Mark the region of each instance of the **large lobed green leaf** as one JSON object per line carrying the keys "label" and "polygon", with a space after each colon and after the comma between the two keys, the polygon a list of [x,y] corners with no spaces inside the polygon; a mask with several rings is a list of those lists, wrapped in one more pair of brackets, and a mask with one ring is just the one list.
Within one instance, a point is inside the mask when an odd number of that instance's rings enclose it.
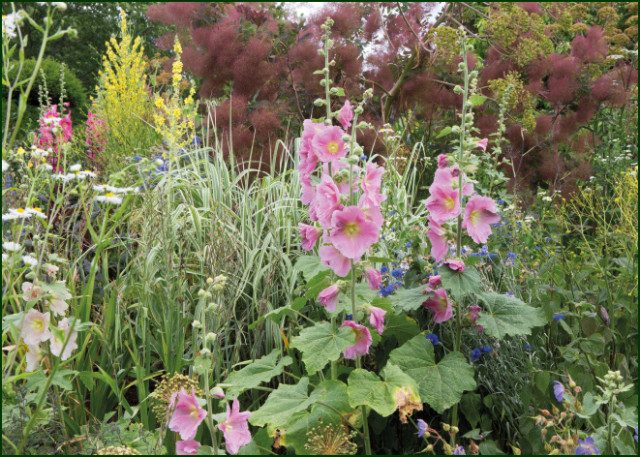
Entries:
{"label": "large lobed green leaf", "polygon": [[333,330],[332,325],[328,322],[316,323],[313,327],[308,327],[301,331],[300,334],[292,339],[290,346],[299,350],[302,352],[302,360],[305,364],[308,374],[312,374],[324,368],[328,362],[337,360],[346,348],[355,344],[355,334],[352,328],[348,327],[343,327]]}
{"label": "large lobed green leaf", "polygon": [[280,354],[280,350],[276,349],[269,354],[238,370],[231,373],[224,382],[223,384],[229,386],[225,389],[227,398],[232,398],[236,397],[243,391],[259,386],[261,383],[270,381],[275,376],[282,374],[284,368],[292,363],[291,357],[287,356],[278,361]]}
{"label": "large lobed green leaf", "polygon": [[477,293],[480,289],[482,282],[481,278],[476,269],[470,267],[466,267],[463,272],[454,271],[446,266],[442,266],[439,270],[443,287],[452,294],[453,298],[460,300],[467,294]]}
{"label": "large lobed green leaf", "polygon": [[491,292],[485,292],[476,294],[483,304],[482,309],[476,323],[484,327],[485,332],[489,335],[499,339],[507,335],[528,335],[534,327],[546,324],[544,314],[541,308],[535,308],[528,305],[516,298]]}
{"label": "large lobed green leaf", "polygon": [[460,353],[449,353],[438,363],[436,363],[433,346],[423,335],[419,334],[401,346],[390,353],[389,363],[395,365],[405,373],[412,377],[418,385],[420,398],[440,414],[460,401],[462,394],[465,390],[474,390],[476,386],[473,367],[469,365],[465,357]]}
{"label": "large lobed green leaf", "polygon": [[316,255],[303,255],[297,259],[294,269],[303,273],[305,281],[309,281],[320,272],[329,269],[321,263],[320,258]]}
{"label": "large lobed green leaf", "polygon": [[389,296],[389,298],[396,312],[409,312],[418,309],[428,297],[425,293],[425,286],[408,289],[401,289]]}

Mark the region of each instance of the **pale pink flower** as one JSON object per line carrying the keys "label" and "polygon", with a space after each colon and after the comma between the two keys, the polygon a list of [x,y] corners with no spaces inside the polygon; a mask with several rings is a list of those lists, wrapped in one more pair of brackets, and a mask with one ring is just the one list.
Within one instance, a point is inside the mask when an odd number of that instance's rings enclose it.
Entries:
{"label": "pale pink flower", "polygon": [[437,158],[438,162],[438,168],[440,168],[440,169],[448,167],[450,165],[449,160],[450,160],[448,156],[444,154],[440,154]]}
{"label": "pale pink flower", "polygon": [[46,272],[50,277],[54,278],[56,274],[59,270],[59,267],[48,263],[44,265],[44,268]]}
{"label": "pale pink flower", "polygon": [[179,392],[173,394],[171,401],[172,406],[175,402],[175,409],[173,414],[169,423],[169,429],[179,433],[182,440],[186,441],[194,439],[196,435],[198,427],[208,413],[203,409],[199,405],[193,389],[190,396],[183,387]]}
{"label": "pale pink flower", "polygon": [[380,308],[375,307],[371,306],[373,307],[369,307],[369,322],[372,327],[374,327],[379,334],[382,335],[384,328],[385,319],[386,311]]}
{"label": "pale pink flower", "polygon": [[194,440],[186,440],[182,441],[177,441],[175,447],[176,445],[176,455],[197,455],[197,451],[201,444]]}
{"label": "pale pink flower", "polygon": [[[456,167],[441,168],[437,169],[434,176],[434,180],[431,187],[438,186],[442,186],[446,187],[450,186],[456,190],[459,183],[459,169]],[[466,183],[466,175],[463,174],[463,189],[462,196],[471,196],[474,192],[474,187],[472,183]]]}
{"label": "pale pink flower", "polygon": [[217,387],[212,388],[210,392],[214,398],[223,399],[225,396],[224,392],[222,388],[218,386],[215,386]]}
{"label": "pale pink flower", "polygon": [[489,197],[475,196],[470,198],[466,205],[462,224],[462,228],[465,228],[472,239],[477,243],[482,244],[487,242],[488,236],[492,233],[491,224],[495,224],[500,220],[500,216],[496,212],[496,203]]}
{"label": "pale pink flower", "polygon": [[440,275],[433,275],[429,277],[428,281],[429,287],[436,287],[442,284]]}
{"label": "pale pink flower", "polygon": [[302,240],[302,248],[307,251],[311,250],[315,245],[318,239],[322,233],[322,230],[314,226],[309,225],[301,223],[299,223],[298,226]]}
{"label": "pale pink flower", "polygon": [[344,327],[348,326],[352,328],[355,333],[355,344],[345,349],[343,353],[345,359],[355,359],[359,356],[367,355],[372,342],[372,338],[368,328],[353,321],[348,320],[343,323],[341,327]]}
{"label": "pale pink flower", "polygon": [[24,294],[23,298],[27,301],[35,300],[41,297],[43,293],[42,289],[38,286],[30,282],[23,282],[21,287]]}
{"label": "pale pink flower", "polygon": [[381,167],[372,162],[367,164],[365,175],[361,184],[361,188],[377,206],[386,199],[385,195],[380,193],[382,178],[385,171],[384,167]]}
{"label": "pale pink flower", "polygon": [[230,454],[235,455],[242,446],[250,443],[252,438],[248,426],[248,420],[251,416],[251,412],[240,412],[240,408],[238,400],[234,398],[232,408],[227,403],[227,414],[226,419],[222,423],[218,424],[218,428],[224,432],[226,450]]}
{"label": "pale pink flower", "polygon": [[302,190],[301,201],[304,205],[312,204],[315,198],[316,194],[316,188],[311,185],[311,181],[310,177],[302,175],[300,179],[301,183]]}
{"label": "pale pink flower", "polygon": [[441,224],[459,215],[460,211],[459,193],[458,190],[454,190],[451,186],[437,185],[433,184],[430,188],[430,195],[426,202],[426,206],[433,220],[439,224]]}
{"label": "pale pink flower", "polygon": [[465,268],[465,263],[461,260],[447,260],[443,263],[448,266],[451,270],[459,272],[463,272]]}
{"label": "pale pink flower", "polygon": [[63,315],[68,308],[67,300],[72,298],[72,295],[68,291],[64,290],[60,296],[55,296],[51,299],[49,303],[49,307],[52,312],[57,315]]}
{"label": "pale pink flower", "polygon": [[345,133],[340,127],[334,126],[327,126],[315,135],[312,141],[313,149],[318,159],[322,162],[332,162],[340,160],[342,157],[346,156],[347,151],[345,147],[345,143],[342,139]]}
{"label": "pale pink flower", "polygon": [[348,99],[340,110],[338,114],[338,120],[342,126],[345,130],[351,126],[351,122],[354,116],[353,109]]}
{"label": "pale pink flower", "polygon": [[431,254],[438,262],[445,258],[448,251],[448,242],[445,230],[436,222],[430,217],[428,217],[429,222],[427,236],[431,241],[432,246],[431,249]]}
{"label": "pale pink flower", "polygon": [[330,240],[335,247],[346,257],[353,259],[359,258],[378,240],[379,234],[379,226],[367,219],[363,211],[356,206],[350,206],[333,213]]}
{"label": "pale pink flower", "polygon": [[476,147],[481,149],[482,151],[486,151],[486,150],[488,143],[488,138],[487,140],[486,138],[481,140],[476,143]]}
{"label": "pale pink flower", "polygon": [[438,289],[433,291],[434,295],[426,300],[422,305],[424,307],[430,310],[434,314],[433,321],[436,323],[441,323],[449,320],[452,316],[452,307],[447,295],[445,289]]}
{"label": "pale pink flower", "polygon": [[[349,272],[351,268],[350,259],[344,256],[332,245],[324,245],[319,248],[319,254],[322,264],[331,268],[335,274],[341,277],[345,277]],[[358,261],[359,259],[354,259],[354,261]]]}
{"label": "pale pink flower", "polygon": [[472,305],[468,307],[468,310],[469,314],[468,314],[470,322],[474,325],[476,324],[476,321],[482,308],[478,305]]}
{"label": "pale pink flower", "polygon": [[366,267],[365,272],[366,276],[369,287],[372,290],[378,290],[382,282],[382,277],[380,271],[372,267]]}
{"label": "pale pink flower", "polygon": [[41,351],[39,345],[27,345],[28,351],[25,355],[26,359],[26,366],[25,371],[30,372],[34,371],[38,366],[40,362],[41,358]]}
{"label": "pale pink flower", "polygon": [[50,319],[50,313],[44,314],[34,309],[29,310],[24,318],[24,322],[21,331],[21,335],[25,343],[25,344],[34,346],[39,345],[37,344],[48,340],[50,336],[50,332],[48,328]]}
{"label": "pale pink flower", "polygon": [[338,299],[339,289],[337,284],[333,284],[320,292],[318,298],[321,304],[323,304],[327,310],[327,311],[332,312],[336,311],[337,303]]}
{"label": "pale pink flower", "polygon": [[318,219],[323,228],[328,229],[331,225],[332,217],[335,211],[342,208],[343,206],[340,202],[340,196],[341,194],[339,189],[331,177],[327,175],[322,175],[321,182],[316,189],[315,208]]}
{"label": "pale pink flower", "polygon": [[384,219],[380,210],[379,205],[374,198],[370,197],[370,195],[366,193],[361,195],[358,203],[358,207],[363,211],[367,219],[372,222],[379,227],[383,226]]}
{"label": "pale pink flower", "polygon": [[62,361],[64,361],[71,357],[72,352],[78,347],[76,342],[77,338],[77,332],[73,331],[70,336],[63,353],[62,350],[63,346],[68,334],[69,334],[70,328],[67,318],[62,318],[58,324],[57,328],[63,331],[63,336],[59,337],[53,332],[51,332],[50,339],[50,349],[52,354],[60,357]]}

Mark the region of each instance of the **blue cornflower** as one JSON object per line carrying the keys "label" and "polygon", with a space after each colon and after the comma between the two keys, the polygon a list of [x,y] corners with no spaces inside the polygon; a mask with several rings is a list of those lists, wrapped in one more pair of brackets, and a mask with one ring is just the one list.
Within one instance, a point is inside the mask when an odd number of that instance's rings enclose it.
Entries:
{"label": "blue cornflower", "polygon": [[401,268],[397,268],[393,270],[392,270],[391,274],[394,278],[398,279],[402,278],[404,273],[402,269]]}
{"label": "blue cornflower", "polygon": [[575,451],[575,455],[599,455],[599,450],[595,447],[594,440],[590,435],[584,440],[578,439],[578,446]]}
{"label": "blue cornflower", "polygon": [[482,349],[483,352],[490,353],[492,352],[492,348],[489,346],[484,346]]}
{"label": "blue cornflower", "polygon": [[512,291],[508,291],[506,294],[507,297],[515,297],[515,293]]}
{"label": "blue cornflower", "polygon": [[386,286],[380,286],[380,295],[383,297],[385,297],[391,294],[395,291],[395,286],[394,288],[393,284],[390,284]]}
{"label": "blue cornflower", "polygon": [[480,251],[480,253],[482,256],[486,256],[488,253],[488,247],[487,245],[483,245]]}
{"label": "blue cornflower", "polygon": [[545,241],[550,242],[552,241],[552,238],[551,237],[547,237],[546,236]]}
{"label": "blue cornflower", "polygon": [[134,158],[134,161],[138,162],[141,161],[142,158],[140,157],[142,156],[136,155],[132,158]]}
{"label": "blue cornflower", "polygon": [[565,318],[566,317],[562,314],[555,314],[553,318],[553,321],[557,321],[562,319],[563,321]]}
{"label": "blue cornflower", "polygon": [[392,262],[392,265],[394,268],[397,267],[398,263],[397,265],[397,262]]}
{"label": "blue cornflower", "polygon": [[531,345],[527,344],[525,344],[525,349],[527,350],[531,350],[534,348]]}
{"label": "blue cornflower", "polygon": [[554,395],[556,399],[558,402],[562,402],[564,397],[565,388],[561,382],[559,381],[554,381],[553,392],[554,390]]}
{"label": "blue cornflower", "polygon": [[507,258],[510,259],[514,259],[516,258],[516,254],[514,253],[509,251],[507,254]]}
{"label": "blue cornflower", "polygon": [[200,145],[202,144],[202,140],[198,136],[194,136],[193,140],[193,144],[196,145]]}
{"label": "blue cornflower", "polygon": [[368,157],[367,155],[363,155],[359,158],[363,161],[365,161],[369,158]]}
{"label": "blue cornflower", "polygon": [[380,270],[381,275],[382,274],[386,274],[388,271],[388,267],[386,266],[382,266]]}
{"label": "blue cornflower", "polygon": [[498,202],[496,203],[503,205],[505,204],[505,201],[501,199],[499,199],[495,201]]}
{"label": "blue cornflower", "polygon": [[417,436],[420,438],[426,433],[428,427],[425,421],[421,419],[418,419],[417,422],[418,432]]}
{"label": "blue cornflower", "polygon": [[439,344],[439,339],[437,335],[431,333],[426,335],[426,339],[430,341],[432,344],[434,346]]}
{"label": "blue cornflower", "polygon": [[353,318],[353,314],[349,314],[346,316],[347,320],[352,320]]}
{"label": "blue cornflower", "polygon": [[409,249],[410,249],[412,245],[411,246],[411,242],[407,242],[406,244],[406,248]]}
{"label": "blue cornflower", "polygon": [[482,354],[481,350],[478,348],[474,348],[471,353],[471,359],[472,361],[476,361],[479,360]]}
{"label": "blue cornflower", "polygon": [[490,253],[489,255],[489,259],[493,259],[497,257],[498,255],[494,253]]}

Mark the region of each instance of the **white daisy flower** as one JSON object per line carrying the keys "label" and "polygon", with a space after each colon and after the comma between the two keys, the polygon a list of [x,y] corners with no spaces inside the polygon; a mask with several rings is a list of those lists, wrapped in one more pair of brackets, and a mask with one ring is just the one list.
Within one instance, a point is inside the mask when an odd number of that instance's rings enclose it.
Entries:
{"label": "white daisy flower", "polygon": [[8,220],[23,219],[27,219],[31,218],[32,214],[24,209],[20,208],[16,209],[10,209],[8,213],[2,215],[2,220],[4,221]]}
{"label": "white daisy flower", "polygon": [[2,160],[2,171],[3,173],[7,171],[9,167],[9,164],[4,160]]}
{"label": "white daisy flower", "polygon": [[22,257],[24,263],[31,266],[35,266],[39,264],[38,263],[37,259],[29,255],[26,255]]}
{"label": "white daisy flower", "polygon": [[97,176],[98,175],[88,170],[84,170],[79,172],[78,175],[85,177],[96,178]]}
{"label": "white daisy flower", "polygon": [[100,196],[95,197],[95,200],[101,202],[109,203],[113,204],[118,205],[122,203],[122,198],[117,196],[113,193],[110,192]]}
{"label": "white daisy flower", "polygon": [[35,207],[33,208],[28,208],[24,211],[26,211],[33,215],[42,219],[46,219],[47,217],[42,211],[40,208]]}
{"label": "white daisy flower", "polygon": [[550,202],[552,201],[552,197],[548,196],[546,196],[541,199],[544,201]]}
{"label": "white daisy flower", "polygon": [[14,252],[21,251],[23,246],[18,243],[12,242],[4,242],[2,245],[3,249],[4,249],[11,252]]}
{"label": "white daisy flower", "polygon": [[42,163],[39,167],[45,170],[45,171],[49,171],[49,172],[53,171],[53,166],[47,163]]}
{"label": "white daisy flower", "polygon": [[82,168],[81,164],[78,163],[73,165],[68,169],[72,172],[79,172]]}

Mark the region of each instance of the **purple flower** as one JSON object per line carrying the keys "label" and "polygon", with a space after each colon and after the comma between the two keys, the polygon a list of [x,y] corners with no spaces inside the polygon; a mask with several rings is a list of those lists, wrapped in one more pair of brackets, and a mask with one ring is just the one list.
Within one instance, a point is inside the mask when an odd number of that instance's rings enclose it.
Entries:
{"label": "purple flower", "polygon": [[559,381],[554,381],[554,385],[553,389],[554,391],[554,395],[556,398],[558,402],[562,402],[564,397],[565,388],[561,382]]}
{"label": "purple flower", "polygon": [[599,450],[595,447],[594,443],[594,439],[589,435],[585,440],[578,439],[578,446],[575,451],[575,455],[599,455]]}
{"label": "purple flower", "polygon": [[479,360],[482,354],[481,350],[478,348],[474,348],[471,353],[471,359],[472,361],[476,361]]}
{"label": "purple flower", "polygon": [[564,320],[565,318],[566,317],[562,314],[555,314],[553,318],[553,321]]}
{"label": "purple flower", "polygon": [[492,348],[489,346],[484,346],[482,349],[483,352],[490,353],[492,352]]}
{"label": "purple flower", "polygon": [[418,429],[418,433],[417,435],[420,439],[426,432],[428,427],[425,421],[421,419],[418,419],[417,422]]}
{"label": "purple flower", "polygon": [[466,455],[466,453],[463,447],[457,444],[454,450],[453,455]]}
{"label": "purple flower", "polygon": [[508,291],[506,294],[507,297],[515,297],[515,293],[512,291]]}
{"label": "purple flower", "polygon": [[637,443],[638,441],[638,427],[636,426],[634,430],[635,432],[634,438]]}
{"label": "purple flower", "polygon": [[601,305],[600,309],[600,313],[606,326],[609,327],[610,325],[610,320],[609,315],[605,307]]}
{"label": "purple flower", "polygon": [[439,339],[437,335],[431,333],[426,335],[426,339],[428,339],[431,343],[433,346],[438,345],[439,341]]}

